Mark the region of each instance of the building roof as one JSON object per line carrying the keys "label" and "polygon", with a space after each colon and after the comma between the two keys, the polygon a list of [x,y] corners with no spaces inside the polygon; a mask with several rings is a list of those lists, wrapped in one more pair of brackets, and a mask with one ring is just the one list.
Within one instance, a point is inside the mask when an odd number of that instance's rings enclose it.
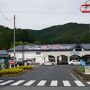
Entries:
{"label": "building roof", "polygon": [[[16,46],[15,50],[18,51],[70,51],[74,49],[77,45],[78,44],[50,44],[52,45],[49,44],[47,45],[22,45]],[[80,44],[80,46],[81,46],[86,50],[90,50],[90,44]],[[13,47],[12,49],[9,49],[8,52],[13,51]]]}
{"label": "building roof", "polygon": [[9,57],[8,51],[7,53],[5,50],[0,50],[0,58],[5,57]]}
{"label": "building roof", "polygon": [[4,50],[0,50],[0,55],[7,54],[9,53]]}
{"label": "building roof", "polygon": [[90,44],[81,44],[81,47],[82,45],[85,50],[90,50]]}

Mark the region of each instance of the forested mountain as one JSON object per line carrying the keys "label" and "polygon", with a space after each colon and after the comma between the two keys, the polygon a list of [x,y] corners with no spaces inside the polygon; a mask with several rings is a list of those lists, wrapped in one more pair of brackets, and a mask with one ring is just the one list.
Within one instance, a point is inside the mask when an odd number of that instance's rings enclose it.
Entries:
{"label": "forested mountain", "polygon": [[[23,29],[16,29],[16,45],[23,44],[46,44],[61,43],[90,43],[90,33],[89,26],[88,24],[84,24],[70,23],[66,23],[68,24],[54,26],[40,30]],[[13,45],[13,29],[8,28],[3,26],[0,26],[0,49],[7,49],[12,47]]]}

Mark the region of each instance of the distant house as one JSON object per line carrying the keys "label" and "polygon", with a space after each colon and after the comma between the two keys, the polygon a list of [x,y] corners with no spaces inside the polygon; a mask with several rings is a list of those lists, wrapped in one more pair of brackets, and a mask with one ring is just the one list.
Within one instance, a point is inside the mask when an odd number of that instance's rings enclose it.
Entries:
{"label": "distant house", "polygon": [[[90,44],[53,44],[51,45],[22,45],[16,46],[15,50],[16,52],[16,60],[19,61],[23,61],[21,60],[25,61],[29,60],[34,59],[34,62],[39,63],[40,63],[48,61],[54,62],[59,65],[59,64],[63,63],[67,63],[68,64],[71,60],[75,59],[79,60],[80,58],[80,57],[84,56],[88,56],[90,60]],[[9,49],[7,52],[12,56],[14,55],[13,49]]]}
{"label": "distant house", "polygon": [[8,67],[8,64],[10,56],[11,55],[7,54],[9,53],[4,50],[0,50],[0,68],[4,68]]}

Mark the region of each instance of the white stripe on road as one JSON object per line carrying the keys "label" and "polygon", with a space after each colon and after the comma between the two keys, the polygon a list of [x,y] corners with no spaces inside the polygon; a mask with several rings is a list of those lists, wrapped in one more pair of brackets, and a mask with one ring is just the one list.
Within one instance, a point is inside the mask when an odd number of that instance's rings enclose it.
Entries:
{"label": "white stripe on road", "polygon": [[77,86],[85,86],[82,82],[78,81],[73,81],[75,82]]}
{"label": "white stripe on road", "polygon": [[24,82],[26,80],[20,80],[16,82],[12,84],[10,85],[12,86],[16,86]]}
{"label": "white stripe on road", "polygon": [[71,86],[70,82],[67,80],[63,80],[63,85],[66,86]]}
{"label": "white stripe on road", "polygon": [[9,80],[7,81],[6,81],[2,83],[0,83],[0,85],[5,85],[10,83],[14,81],[15,80]]}
{"label": "white stripe on road", "polygon": [[42,80],[36,85],[39,86],[44,86],[46,82],[46,80]]}
{"label": "white stripe on road", "polygon": [[25,84],[23,85],[25,86],[29,86],[33,84],[36,80],[31,80]]}
{"label": "white stripe on road", "polygon": [[79,80],[71,73],[70,74],[75,80]]}
{"label": "white stripe on road", "polygon": [[86,82],[89,84],[90,86],[90,82]]}
{"label": "white stripe on road", "polygon": [[53,80],[52,79],[50,86],[57,86],[58,82],[59,81]]}
{"label": "white stripe on road", "polygon": [[0,80],[0,82],[3,82],[5,80]]}

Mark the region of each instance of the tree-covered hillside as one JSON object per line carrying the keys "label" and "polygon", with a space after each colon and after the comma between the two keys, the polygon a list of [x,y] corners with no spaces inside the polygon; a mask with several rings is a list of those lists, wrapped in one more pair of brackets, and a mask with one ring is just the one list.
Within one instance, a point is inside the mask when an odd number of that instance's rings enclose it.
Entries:
{"label": "tree-covered hillside", "polygon": [[[67,24],[54,26],[40,30],[23,29],[16,29],[16,45],[23,44],[46,44],[61,43],[90,43],[90,39],[89,26],[88,24],[81,24],[73,23],[69,23]],[[8,28],[3,26],[0,26],[0,49],[7,49],[13,47],[13,29]]]}

